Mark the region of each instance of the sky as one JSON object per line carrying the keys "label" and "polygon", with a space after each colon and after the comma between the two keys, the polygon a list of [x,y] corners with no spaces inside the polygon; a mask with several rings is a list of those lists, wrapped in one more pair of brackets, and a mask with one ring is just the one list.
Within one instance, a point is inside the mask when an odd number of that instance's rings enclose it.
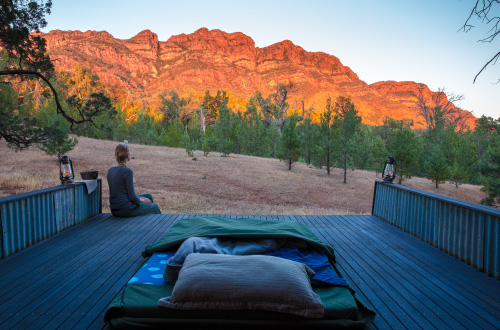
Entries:
{"label": "sky", "polygon": [[[475,76],[481,69],[499,50],[500,39],[489,43],[477,42],[486,36],[490,27],[475,20],[475,28],[466,34],[461,30],[476,0],[355,0],[250,0],[141,0],[87,0],[83,1],[53,0],[52,13],[46,17],[48,24],[43,32],[54,30],[107,31],[116,38],[129,39],[147,28],[157,34],[160,41],[166,41],[173,35],[190,34],[202,27],[221,30],[228,33],[241,32],[254,40],[256,47],[265,47],[287,39],[309,52],[323,52],[337,57],[344,65],[349,67],[364,81],[369,84],[380,81],[413,81],[426,84],[433,91],[443,88],[450,93],[465,97],[455,105],[472,112],[477,117],[484,115],[500,119],[500,83],[496,84],[500,77],[500,63],[489,67],[473,82]],[[500,16],[500,6],[496,6],[496,16]]]}

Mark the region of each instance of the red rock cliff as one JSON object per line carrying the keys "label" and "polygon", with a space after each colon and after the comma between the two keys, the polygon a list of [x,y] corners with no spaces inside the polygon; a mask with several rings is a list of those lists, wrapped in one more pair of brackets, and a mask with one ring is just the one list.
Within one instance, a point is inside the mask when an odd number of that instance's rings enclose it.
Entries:
{"label": "red rock cliff", "polygon": [[[56,60],[55,66],[69,69],[74,61],[91,68],[104,81],[122,83],[131,91],[131,95],[144,100],[171,89],[186,90],[202,95],[208,90],[226,89],[235,97],[247,99],[258,90],[265,94],[271,93],[278,83],[293,82],[297,90],[290,95],[290,105],[295,106],[304,101],[306,105],[313,105],[316,111],[322,112],[328,96],[334,99],[339,95],[350,96],[366,124],[380,125],[385,115],[397,119],[413,119],[417,128],[422,127],[415,104],[419,88],[424,88],[429,97],[433,93],[427,86],[413,82],[380,82],[369,85],[359,79],[355,73],[335,56],[319,52],[308,52],[287,40],[262,48],[257,48],[251,38],[241,33],[230,33],[202,28],[193,33],[173,36],[164,42],[159,41],[156,33],[146,30],[127,40],[116,39],[107,32],[52,31],[45,35],[49,55]],[[475,118],[469,113],[468,120],[472,126]]]}

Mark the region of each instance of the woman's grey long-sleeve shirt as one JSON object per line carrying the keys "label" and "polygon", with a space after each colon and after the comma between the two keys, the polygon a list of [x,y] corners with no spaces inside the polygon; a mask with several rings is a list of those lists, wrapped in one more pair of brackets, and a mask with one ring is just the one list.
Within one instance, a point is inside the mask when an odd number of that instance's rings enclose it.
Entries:
{"label": "woman's grey long-sleeve shirt", "polygon": [[127,209],[132,207],[136,203],[141,202],[135,192],[133,180],[133,170],[125,166],[114,166],[109,168],[107,174],[107,179],[109,187],[109,197],[110,209],[115,210]]}

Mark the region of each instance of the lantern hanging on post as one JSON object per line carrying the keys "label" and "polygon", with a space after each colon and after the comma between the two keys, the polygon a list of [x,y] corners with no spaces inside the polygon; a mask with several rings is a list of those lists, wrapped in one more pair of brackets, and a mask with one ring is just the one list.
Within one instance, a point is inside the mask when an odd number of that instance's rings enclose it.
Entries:
{"label": "lantern hanging on post", "polygon": [[74,173],[71,160],[67,155],[63,155],[65,156],[62,156],[59,162],[60,172],[60,177],[61,183],[62,185],[66,185],[73,184],[74,182]]}
{"label": "lantern hanging on post", "polygon": [[386,159],[385,164],[383,172],[383,182],[392,183],[395,178],[396,162],[394,158],[395,157],[389,156],[387,160]]}

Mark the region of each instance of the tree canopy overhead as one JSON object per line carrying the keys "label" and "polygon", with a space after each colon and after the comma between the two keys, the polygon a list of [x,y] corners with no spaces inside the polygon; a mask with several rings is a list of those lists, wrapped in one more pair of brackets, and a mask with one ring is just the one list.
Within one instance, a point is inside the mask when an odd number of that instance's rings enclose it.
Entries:
{"label": "tree canopy overhead", "polygon": [[[56,90],[50,80],[54,67],[49,57],[46,53],[46,42],[37,32],[47,25],[45,15],[50,14],[52,0],[0,0],[0,48],[7,58],[0,69],[0,76],[15,76],[23,79],[41,79],[50,89],[54,97],[57,113],[70,123],[72,131],[80,124],[87,123],[94,124],[94,118],[108,111],[110,107],[105,107],[94,105],[91,112],[86,108],[77,108],[74,115],[64,110]],[[0,139],[4,138],[10,145],[17,149],[26,148],[35,143],[43,143],[47,141],[44,131],[30,126],[36,126],[36,122],[31,119],[29,111],[19,112],[20,108],[23,104],[10,103],[8,107],[4,108],[0,113]],[[2,88],[0,92],[0,97],[4,96],[3,100],[13,100],[12,89]],[[0,87],[20,81],[1,79]]]}
{"label": "tree canopy overhead", "polygon": [[44,1],[8,0],[0,0],[1,5],[0,18],[0,46],[7,51],[9,58],[9,69],[14,70],[21,70],[36,71],[47,74],[51,73],[54,67],[50,59],[46,54],[46,42],[41,36],[31,33],[35,31],[38,32],[47,25],[45,18],[45,14],[50,14],[52,4],[51,0]]}

